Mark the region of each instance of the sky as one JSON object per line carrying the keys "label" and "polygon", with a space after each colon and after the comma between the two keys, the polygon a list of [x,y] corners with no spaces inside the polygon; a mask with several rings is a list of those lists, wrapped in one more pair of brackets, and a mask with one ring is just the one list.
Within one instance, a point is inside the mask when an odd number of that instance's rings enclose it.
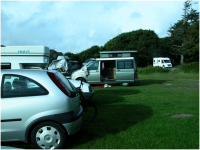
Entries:
{"label": "sky", "polygon": [[[103,46],[111,39],[122,33],[133,31],[140,29],[147,30],[153,30],[158,36],[160,38],[168,36],[167,31],[173,24],[182,19],[183,11],[184,1],[143,1],[107,1],[102,1],[1,1],[1,45],[10,46],[44,45],[59,52],[65,53],[69,52],[76,54],[90,48],[95,45],[99,46]],[[192,3],[198,2],[197,4],[193,4],[191,7],[199,12],[199,1],[192,1]]]}

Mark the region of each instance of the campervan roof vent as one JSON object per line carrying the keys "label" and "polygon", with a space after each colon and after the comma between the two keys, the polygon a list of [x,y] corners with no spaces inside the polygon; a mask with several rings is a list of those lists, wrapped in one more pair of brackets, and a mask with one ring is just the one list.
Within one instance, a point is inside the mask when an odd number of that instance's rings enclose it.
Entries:
{"label": "campervan roof vent", "polygon": [[133,55],[131,54],[136,53],[138,52],[135,50],[127,50],[125,51],[103,51],[99,52],[100,54],[100,58],[109,58],[124,57],[133,57]]}

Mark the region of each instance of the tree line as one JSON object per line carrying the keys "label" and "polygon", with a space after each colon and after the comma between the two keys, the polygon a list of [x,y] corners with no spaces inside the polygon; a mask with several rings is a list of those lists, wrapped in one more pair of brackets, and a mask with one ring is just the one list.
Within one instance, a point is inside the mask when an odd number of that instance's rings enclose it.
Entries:
{"label": "tree line", "polygon": [[179,63],[182,65],[186,62],[192,62],[199,61],[199,12],[191,8],[192,2],[187,0],[184,4],[182,19],[177,21],[174,25],[170,26],[168,32],[168,36],[163,38],[159,38],[157,34],[152,30],[145,30],[141,29],[129,32],[119,34],[115,37],[107,42],[104,46],[95,45],[79,53],[75,54],[69,52],[65,53],[57,52],[57,55],[61,55],[68,56],[72,60],[77,60],[82,64],[86,59],[91,58],[99,58],[100,56],[99,51],[115,51],[136,50],[139,52],[134,55],[138,66],[143,67],[148,66],[146,65],[152,64],[154,57],[168,57],[175,60],[175,63]]}

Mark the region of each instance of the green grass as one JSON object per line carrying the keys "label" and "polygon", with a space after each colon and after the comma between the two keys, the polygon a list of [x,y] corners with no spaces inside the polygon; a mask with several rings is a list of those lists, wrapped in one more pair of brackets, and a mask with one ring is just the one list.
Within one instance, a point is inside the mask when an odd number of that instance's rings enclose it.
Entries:
{"label": "green grass", "polygon": [[[67,141],[69,149],[199,149],[199,74],[188,74],[180,72],[175,72],[170,74],[163,73],[165,74],[138,75],[140,82],[132,86],[127,87],[117,86],[110,88],[106,88],[94,89],[95,93],[92,100],[97,106],[99,112],[97,118],[91,122],[83,122],[81,130],[77,133],[75,135],[69,136],[69,140]],[[22,148],[31,148],[32,145],[13,142],[8,145]],[[177,118],[170,118],[174,115],[180,115],[183,114],[191,114],[191,117]]]}
{"label": "green grass", "polygon": [[184,64],[183,66],[179,66],[179,68],[182,72],[187,73],[199,73],[199,62],[191,62],[193,63]]}

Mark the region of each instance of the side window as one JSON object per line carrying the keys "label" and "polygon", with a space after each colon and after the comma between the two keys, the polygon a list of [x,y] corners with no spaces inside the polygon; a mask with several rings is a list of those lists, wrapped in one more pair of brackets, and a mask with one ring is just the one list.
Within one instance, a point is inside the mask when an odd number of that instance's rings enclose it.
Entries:
{"label": "side window", "polygon": [[3,75],[2,83],[1,96],[2,97],[13,97],[30,96],[47,95],[48,93],[48,91],[41,85],[35,81],[29,78],[23,76],[13,75]]}
{"label": "side window", "polygon": [[1,69],[11,69],[11,63],[1,63]]}
{"label": "side window", "polygon": [[98,70],[99,66],[99,61],[94,61],[90,63],[87,67],[88,70]]}
{"label": "side window", "polygon": [[124,60],[122,61],[117,61],[117,69],[132,69],[133,67],[133,61],[131,60]]}

